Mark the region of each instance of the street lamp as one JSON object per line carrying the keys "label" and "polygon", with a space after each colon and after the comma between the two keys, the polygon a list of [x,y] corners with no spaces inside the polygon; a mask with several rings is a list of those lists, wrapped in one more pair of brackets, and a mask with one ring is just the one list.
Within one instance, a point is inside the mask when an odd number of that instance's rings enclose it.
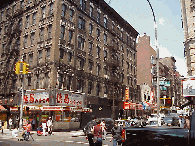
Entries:
{"label": "street lamp", "polygon": [[159,113],[160,111],[159,112],[160,108],[159,110],[160,105],[160,101],[159,96],[160,96],[159,81],[159,50],[158,46],[157,33],[157,26],[154,12],[150,2],[148,1],[150,0],[147,0],[152,11],[153,16],[154,20],[154,24],[155,34],[155,43],[156,47],[157,61],[157,111],[158,125],[158,127],[160,122],[159,119]]}

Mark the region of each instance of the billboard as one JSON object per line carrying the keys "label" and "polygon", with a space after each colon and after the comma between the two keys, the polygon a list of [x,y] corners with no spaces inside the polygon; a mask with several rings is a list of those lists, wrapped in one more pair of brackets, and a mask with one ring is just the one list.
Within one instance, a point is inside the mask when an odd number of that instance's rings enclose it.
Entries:
{"label": "billboard", "polygon": [[128,101],[129,99],[129,89],[130,88],[126,87],[125,92],[125,100]]}
{"label": "billboard", "polygon": [[182,80],[183,82],[182,81],[183,85],[183,95],[184,97],[195,96],[195,79],[187,78]]}

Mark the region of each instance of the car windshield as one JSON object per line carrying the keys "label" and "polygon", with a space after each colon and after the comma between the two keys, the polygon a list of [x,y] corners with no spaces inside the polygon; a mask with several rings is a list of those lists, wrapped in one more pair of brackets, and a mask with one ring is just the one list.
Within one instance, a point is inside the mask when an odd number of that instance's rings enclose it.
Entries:
{"label": "car windshield", "polygon": [[172,121],[172,117],[166,117],[162,120],[167,121]]}

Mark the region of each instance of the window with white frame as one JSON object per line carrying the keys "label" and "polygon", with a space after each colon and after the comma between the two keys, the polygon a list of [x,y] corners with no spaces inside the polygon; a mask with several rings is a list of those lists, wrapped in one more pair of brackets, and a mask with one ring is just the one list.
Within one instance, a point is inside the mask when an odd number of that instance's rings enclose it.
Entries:
{"label": "window with white frame", "polygon": [[85,42],[84,37],[83,39],[80,35],[78,38],[78,48],[82,50],[84,50],[84,40]]}
{"label": "window with white frame", "polygon": [[31,45],[34,45],[34,39],[35,33],[33,33],[35,32],[31,33]]}
{"label": "window with white frame", "polygon": [[46,6],[42,7],[42,19],[46,17],[45,13],[46,7],[44,7]]}
{"label": "window with white frame", "polygon": [[85,30],[85,22],[84,18],[80,17],[79,18],[79,26],[78,27],[83,30]]}
{"label": "window with white frame", "polygon": [[62,9],[61,16],[64,17],[65,17],[66,10],[66,6],[64,4],[62,5]]}

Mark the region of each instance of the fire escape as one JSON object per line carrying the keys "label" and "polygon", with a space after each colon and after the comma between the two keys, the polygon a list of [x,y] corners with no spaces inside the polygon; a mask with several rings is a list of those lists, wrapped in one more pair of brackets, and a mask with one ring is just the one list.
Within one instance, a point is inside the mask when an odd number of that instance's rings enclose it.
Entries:
{"label": "fire escape", "polygon": [[1,62],[0,81],[1,84],[0,89],[0,96],[2,96],[5,100],[6,101],[2,104],[6,104],[10,105],[13,104],[13,100],[14,96],[17,92],[17,85],[16,87],[17,76],[14,71],[15,65],[19,58],[20,52],[19,48],[20,44],[21,28],[20,29],[21,23],[20,19],[18,16],[23,12],[19,10],[14,13],[7,14],[6,17],[7,20],[4,22],[6,27],[5,32],[2,38],[3,40],[3,46],[1,53]]}

